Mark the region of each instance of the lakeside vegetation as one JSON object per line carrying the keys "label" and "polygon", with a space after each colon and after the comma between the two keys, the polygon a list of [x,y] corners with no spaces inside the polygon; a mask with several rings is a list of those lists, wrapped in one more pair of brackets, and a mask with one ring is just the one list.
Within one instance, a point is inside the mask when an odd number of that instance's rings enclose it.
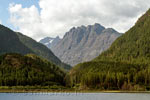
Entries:
{"label": "lakeside vegetation", "polygon": [[0,87],[0,93],[55,93],[53,94],[57,93],[55,94],[60,93],[68,93],[66,94],[75,93],[75,94],[82,93],[150,93],[150,91],[136,91],[120,90],[107,90],[91,89],[87,89],[81,90],[70,88],[62,87],[64,88],[60,87],[62,88],[52,88],[47,86],[43,87],[39,86],[40,87],[35,86],[37,87],[29,86],[14,86],[10,87]]}
{"label": "lakeside vegetation", "polygon": [[142,65],[121,63],[109,62],[89,62],[81,64],[78,65],[70,71],[69,75],[67,80],[71,83],[67,85],[69,85],[72,87],[77,87],[83,89],[93,89],[110,90],[122,90],[137,91],[144,90],[142,91],[150,90],[150,71],[150,67],[147,67],[147,65]]}

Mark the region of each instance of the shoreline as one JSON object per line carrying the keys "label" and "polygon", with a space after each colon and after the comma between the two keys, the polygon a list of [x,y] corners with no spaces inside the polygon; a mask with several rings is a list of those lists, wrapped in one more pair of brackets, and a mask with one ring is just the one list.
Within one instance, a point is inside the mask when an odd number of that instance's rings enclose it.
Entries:
{"label": "shoreline", "polygon": [[62,90],[57,90],[43,89],[0,89],[0,93],[150,93],[150,91],[129,91],[115,90],[64,90],[66,89]]}

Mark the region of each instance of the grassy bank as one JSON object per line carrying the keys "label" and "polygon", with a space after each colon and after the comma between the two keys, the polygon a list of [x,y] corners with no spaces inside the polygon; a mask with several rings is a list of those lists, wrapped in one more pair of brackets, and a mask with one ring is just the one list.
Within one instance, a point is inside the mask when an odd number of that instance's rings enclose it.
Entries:
{"label": "grassy bank", "polygon": [[97,89],[81,90],[74,89],[72,88],[68,88],[60,86],[41,86],[43,87],[39,86],[14,86],[10,87],[6,86],[1,86],[0,89],[0,93],[150,93],[150,91],[135,91],[119,90],[101,90]]}

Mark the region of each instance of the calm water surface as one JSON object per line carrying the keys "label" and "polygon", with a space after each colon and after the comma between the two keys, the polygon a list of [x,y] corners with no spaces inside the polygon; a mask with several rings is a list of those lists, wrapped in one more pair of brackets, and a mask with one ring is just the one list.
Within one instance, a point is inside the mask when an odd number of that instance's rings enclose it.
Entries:
{"label": "calm water surface", "polygon": [[0,100],[150,100],[150,94],[146,93],[76,93],[78,94],[74,93],[0,93]]}

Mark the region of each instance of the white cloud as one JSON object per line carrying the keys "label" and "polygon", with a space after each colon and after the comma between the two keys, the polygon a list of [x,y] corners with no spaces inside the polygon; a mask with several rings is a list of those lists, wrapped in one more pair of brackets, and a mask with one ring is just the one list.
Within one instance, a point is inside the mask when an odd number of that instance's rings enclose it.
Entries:
{"label": "white cloud", "polygon": [[34,5],[28,8],[23,8],[21,4],[10,4],[9,9],[11,15],[10,20],[12,24],[17,27],[19,32],[20,31],[25,34],[32,37],[33,38],[38,40],[46,36],[50,36],[54,37],[58,35],[63,36],[65,32],[67,32],[71,27],[75,26],[86,25],[90,24],[99,23],[107,27],[112,27],[121,32],[125,32],[126,31],[134,24],[138,17],[146,11],[150,6],[150,0],[124,0],[126,1],[118,0],[68,0],[40,0],[39,3],[40,9],[41,7],[40,12]]}

